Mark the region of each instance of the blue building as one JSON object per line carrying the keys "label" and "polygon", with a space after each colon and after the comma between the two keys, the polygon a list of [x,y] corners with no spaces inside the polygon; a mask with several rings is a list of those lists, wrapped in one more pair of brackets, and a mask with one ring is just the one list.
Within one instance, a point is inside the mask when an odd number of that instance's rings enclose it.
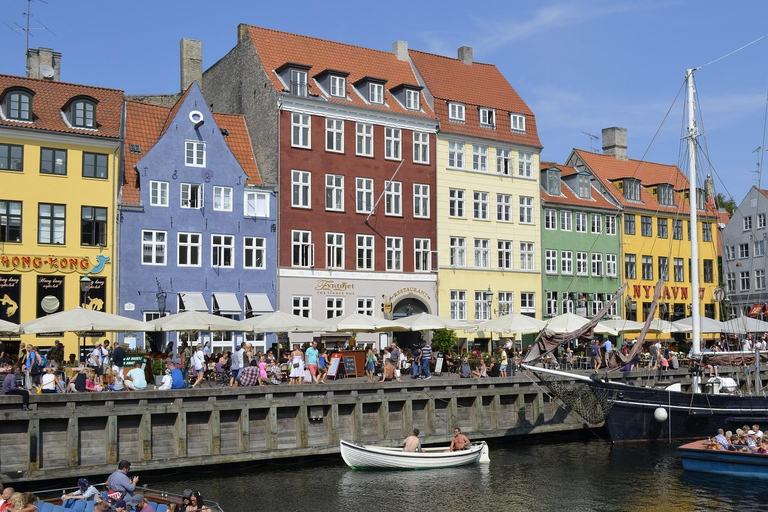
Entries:
{"label": "blue building", "polygon": [[[275,241],[276,201],[274,190],[262,186],[244,119],[241,115],[211,113],[197,82],[193,82],[171,108],[127,99],[126,104],[125,144],[125,166],[119,199],[118,238],[118,302],[120,314],[142,320],[152,320],[162,315],[188,310],[204,311],[239,320],[272,311],[276,300],[276,245]],[[200,340],[211,342],[214,349],[231,349],[236,342],[247,341],[262,349],[274,340],[242,333],[202,333]],[[176,334],[124,334],[128,342],[160,349],[168,342],[177,342]]]}

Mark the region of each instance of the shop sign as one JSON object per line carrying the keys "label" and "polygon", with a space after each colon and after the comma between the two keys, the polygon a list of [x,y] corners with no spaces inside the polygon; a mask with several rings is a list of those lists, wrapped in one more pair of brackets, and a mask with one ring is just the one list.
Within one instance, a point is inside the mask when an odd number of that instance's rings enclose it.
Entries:
{"label": "shop sign", "polygon": [[343,281],[324,279],[317,279],[315,286],[315,290],[318,294],[325,295],[355,295],[355,287],[354,283]]}
{"label": "shop sign", "polygon": [[42,273],[67,273],[83,271],[87,271],[91,266],[89,257],[67,257],[20,255],[14,255],[4,254],[0,256],[0,271],[36,271]]}
{"label": "shop sign", "polygon": [[[665,286],[662,290],[660,299],[669,299],[690,300],[689,297],[690,291],[688,287],[676,286]],[[636,299],[641,298],[652,299],[653,295],[654,287],[653,285],[633,285],[632,290],[632,297]],[[699,290],[699,298],[703,300],[704,296],[705,288],[702,286]]]}
{"label": "shop sign", "polygon": [[389,300],[392,301],[397,297],[409,293],[414,293],[422,296],[429,300],[431,300],[430,294],[423,290],[418,288],[412,287],[405,287],[397,290],[391,295],[390,294]]}
{"label": "shop sign", "polygon": [[[64,310],[64,276],[37,276],[37,283],[36,317],[38,318]],[[64,332],[50,333],[38,334],[38,336],[62,336]]]}
{"label": "shop sign", "polygon": [[0,319],[17,324],[21,323],[21,275],[14,275],[0,274]]}

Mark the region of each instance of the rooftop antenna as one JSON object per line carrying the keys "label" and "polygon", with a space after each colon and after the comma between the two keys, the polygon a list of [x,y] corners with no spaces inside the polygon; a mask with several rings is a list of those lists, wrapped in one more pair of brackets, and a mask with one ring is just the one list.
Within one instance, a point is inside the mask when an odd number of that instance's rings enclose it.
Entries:
{"label": "rooftop antenna", "polygon": [[760,188],[761,182],[761,162],[762,150],[763,150],[762,146],[758,146],[752,153],[758,154],[757,155],[756,169],[750,172],[756,174],[755,178],[753,178],[756,183],[758,189]]}
{"label": "rooftop antenna", "polygon": [[590,139],[590,151],[597,154],[598,150],[592,145],[600,138],[596,135],[592,134],[582,131],[581,132],[581,133],[587,135]]}
{"label": "rooftop antenna", "polygon": [[28,53],[29,47],[29,38],[34,35],[30,31],[37,30],[45,30],[56,36],[53,32],[44,25],[36,18],[35,19],[40,26],[38,27],[30,27],[30,20],[35,17],[31,13],[31,5],[33,1],[40,2],[46,5],[48,2],[44,0],[27,0],[27,11],[21,14],[26,17],[26,27],[14,22],[15,27],[4,23],[6,26],[15,32],[19,33],[24,32],[26,36],[26,47],[25,58]]}

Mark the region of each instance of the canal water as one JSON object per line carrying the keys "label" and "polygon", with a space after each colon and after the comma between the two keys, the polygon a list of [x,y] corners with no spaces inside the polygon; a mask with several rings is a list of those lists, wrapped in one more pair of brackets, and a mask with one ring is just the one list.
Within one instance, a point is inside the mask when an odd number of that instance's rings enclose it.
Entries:
{"label": "canal water", "polygon": [[759,481],[684,473],[675,446],[660,443],[617,446],[602,441],[534,442],[521,441],[491,445],[490,465],[414,472],[351,471],[339,457],[327,457],[295,463],[278,463],[234,471],[198,472],[186,470],[165,478],[155,475],[141,482],[146,486],[177,492],[191,488],[220,503],[226,512],[272,511],[311,511],[315,512],[366,511],[386,512],[392,510],[428,512],[455,511],[469,512],[484,511],[682,511],[705,510],[730,511],[768,510],[768,485]]}

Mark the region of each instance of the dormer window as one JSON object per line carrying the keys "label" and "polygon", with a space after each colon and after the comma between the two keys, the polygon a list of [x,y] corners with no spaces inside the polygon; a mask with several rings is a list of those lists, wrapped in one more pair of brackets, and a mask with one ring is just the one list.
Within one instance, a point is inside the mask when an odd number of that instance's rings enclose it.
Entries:
{"label": "dormer window", "polygon": [[340,76],[330,75],[330,92],[331,96],[335,97],[346,98],[346,79]]}
{"label": "dormer window", "polygon": [[665,206],[674,206],[674,193],[673,186],[668,184],[663,184],[657,186],[657,199],[660,205]]}
{"label": "dormer window", "polygon": [[375,83],[369,83],[369,102],[377,104],[384,104],[384,88],[383,84]]}
{"label": "dormer window", "polygon": [[560,174],[555,170],[551,170],[547,172],[547,193],[552,196],[561,196],[561,187]]}
{"label": "dormer window", "polygon": [[406,101],[406,108],[410,110],[420,110],[420,93],[416,90],[406,89],[405,93]]}
{"label": "dormer window", "polygon": [[510,114],[510,118],[511,130],[514,131],[525,132],[526,129],[525,124],[525,116],[521,114]]}
{"label": "dormer window", "polygon": [[578,175],[578,194],[579,198],[584,199],[591,199],[591,180],[589,174],[584,173]]}
{"label": "dormer window", "polygon": [[705,193],[704,189],[698,188],[697,187],[696,193],[696,197],[697,209],[700,210],[704,210],[705,208]]}
{"label": "dormer window", "polygon": [[23,121],[32,121],[32,110],[31,106],[32,100],[32,94],[25,91],[17,90],[9,92],[5,99],[5,113],[8,119]]}
{"label": "dormer window", "polygon": [[449,121],[460,122],[465,122],[465,105],[458,103],[448,103],[449,111]]}
{"label": "dormer window", "polygon": [[480,108],[479,111],[480,123],[482,126],[495,128],[495,113],[494,109]]}
{"label": "dormer window", "polygon": [[640,181],[636,179],[624,179],[624,189],[623,194],[626,199],[634,201],[640,201]]}
{"label": "dormer window", "polygon": [[96,104],[92,101],[84,99],[78,99],[72,103],[71,110],[71,116],[70,121],[73,126],[78,127],[96,129]]}
{"label": "dormer window", "polygon": [[290,94],[297,96],[304,97],[308,96],[308,75],[305,70],[291,69],[290,74]]}

